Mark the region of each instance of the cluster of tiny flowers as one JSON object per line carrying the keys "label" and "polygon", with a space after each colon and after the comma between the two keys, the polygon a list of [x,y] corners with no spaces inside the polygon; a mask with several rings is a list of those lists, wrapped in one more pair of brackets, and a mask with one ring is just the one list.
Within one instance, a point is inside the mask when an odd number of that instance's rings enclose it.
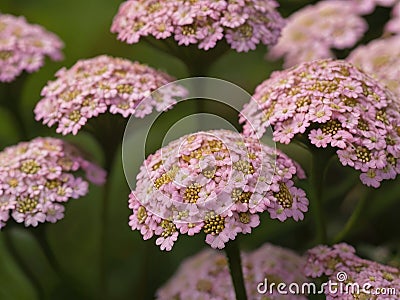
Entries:
{"label": "cluster of tiny flowers", "polygon": [[[400,291],[400,271],[396,268],[380,264],[376,262],[360,258],[355,254],[355,250],[352,246],[342,243],[330,247],[322,245],[314,248],[307,252],[306,261],[304,269],[306,275],[312,278],[318,278],[322,276],[327,276],[332,282],[337,284],[337,288],[332,289],[325,287],[326,300],[334,299],[349,300],[357,299],[382,300],[396,300]],[[358,289],[345,288],[341,289],[338,284],[358,284]],[[375,293],[382,291],[381,296]]]}
{"label": "cluster of tiny flowers", "polygon": [[151,36],[157,39],[164,39],[172,37],[181,45],[199,44],[197,48],[207,50],[215,47],[218,41],[224,38],[231,48],[239,52],[244,52],[255,49],[258,44],[271,45],[275,44],[285,23],[276,9],[278,5],[275,0],[239,0],[235,1],[219,0],[178,0],[166,1],[144,0],[130,0],[123,3],[113,21],[111,31],[119,34],[117,38],[130,44],[139,42],[140,37]]}
{"label": "cluster of tiny flowers", "polygon": [[392,16],[388,23],[386,24],[385,31],[392,33],[399,34],[400,32],[400,3],[398,0],[396,4],[393,8],[392,11]]}
{"label": "cluster of tiny flowers", "polygon": [[334,57],[330,49],[343,49],[352,47],[364,34],[368,26],[364,19],[362,18],[354,11],[353,4],[349,1],[332,0],[319,2],[314,5],[309,5],[297,11],[288,18],[287,24],[282,31],[282,35],[276,45],[270,49],[268,58],[273,60],[284,56],[284,63],[285,67],[290,67],[298,64],[302,62],[318,59]]}
{"label": "cluster of tiny flowers", "polygon": [[36,121],[41,120],[50,127],[57,123],[57,133],[67,134],[71,133],[75,135],[88,120],[108,111],[113,114],[120,114],[125,118],[131,115],[141,118],[151,113],[154,108],[158,111],[163,111],[175,104],[178,97],[183,97],[188,92],[182,87],[171,84],[160,92],[155,91],[160,87],[171,82],[173,78],[166,74],[141,64],[124,59],[104,55],[93,58],[79,61],[68,70],[64,68],[56,72],[57,79],[48,83],[41,92],[42,98],[34,109]]}
{"label": "cluster of tiny flowers", "polygon": [[[185,260],[172,278],[162,287],[157,291],[156,300],[182,299],[193,300],[197,299],[210,300],[218,300],[235,299],[235,294],[230,275],[227,259],[223,253],[216,252],[215,250],[207,249]],[[300,285],[307,282],[307,278],[301,273],[301,268],[304,263],[303,259],[295,253],[289,250],[268,244],[265,244],[253,252],[242,254],[244,279],[248,299],[268,299],[275,300],[279,299],[294,300],[300,300],[307,299],[304,295],[280,294],[274,288],[273,293],[264,294],[257,292],[257,286],[266,280],[277,284],[282,283],[296,283]]]}
{"label": "cluster of tiny flowers", "polygon": [[342,164],[347,165],[361,171],[360,180],[368,186],[378,187],[383,179],[394,179],[400,171],[400,115],[397,100],[393,93],[378,82],[361,71],[346,61],[330,60],[320,60],[301,64],[295,68],[273,73],[270,78],[257,87],[254,97],[256,101],[247,104],[242,112],[247,118],[241,117],[241,121],[246,123],[244,127],[244,134],[249,135],[254,134],[252,127],[258,128],[257,134],[261,135],[270,124],[274,128],[273,136],[275,141],[287,144],[296,136],[319,148],[330,146],[338,148],[336,152]]}
{"label": "cluster of tiny flowers", "polygon": [[395,35],[391,37],[374,40],[367,45],[362,45],[358,47],[351,53],[347,59],[356,66],[360,68],[366,73],[381,81],[398,96],[400,96],[400,84],[399,80],[400,76],[400,36]]}
{"label": "cluster of tiny flowers", "polygon": [[206,235],[205,241],[213,248],[224,248],[226,242],[235,239],[238,233],[249,233],[260,224],[259,214],[267,210],[272,218],[283,221],[290,217],[297,221],[302,220],[308,208],[308,202],[304,191],[294,186],[293,175],[304,179],[305,175],[301,168],[284,154],[251,138],[245,138],[241,134],[225,130],[214,130],[184,136],[162,148],[145,160],[137,177],[136,189],[130,195],[129,206],[133,211],[129,224],[133,230],[139,230],[145,240],[157,235],[156,243],[163,250],[170,251],[179,234],[193,235],[203,231]]}
{"label": "cluster of tiny flowers", "polygon": [[394,5],[394,4],[398,2],[398,0],[347,0],[341,0],[344,1],[348,1],[352,3],[354,7],[355,11],[356,11],[360,14],[365,15],[372,13],[375,10],[376,6],[390,7]]}
{"label": "cluster of tiny flowers", "polygon": [[42,26],[27,23],[24,17],[18,17],[6,14],[0,14],[0,82],[9,82],[15,79],[22,71],[33,72],[39,69],[44,63],[45,56],[49,56],[52,60],[58,60],[62,59],[61,49],[63,45],[62,41],[54,34],[47,31]]}
{"label": "cluster of tiny flowers", "polygon": [[77,148],[61,140],[53,138],[39,138],[26,142],[22,142],[16,145],[4,149],[0,154],[0,228],[4,227],[10,216],[18,223],[23,223],[27,226],[36,226],[40,223],[47,222],[55,223],[64,217],[64,208],[63,204],[72,198],[76,199],[88,193],[88,182],[80,177],[73,175],[78,171],[83,171],[88,181],[99,184],[104,184],[106,172],[96,165],[85,159]]}

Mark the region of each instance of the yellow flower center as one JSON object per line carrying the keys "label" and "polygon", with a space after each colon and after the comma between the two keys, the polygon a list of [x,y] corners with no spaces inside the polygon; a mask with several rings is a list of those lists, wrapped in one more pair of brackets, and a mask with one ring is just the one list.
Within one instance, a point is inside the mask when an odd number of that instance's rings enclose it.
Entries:
{"label": "yellow flower center", "polygon": [[211,214],[212,215],[208,216],[204,222],[204,224],[203,229],[206,234],[218,235],[225,227],[225,218],[219,215]]}
{"label": "yellow flower center", "polygon": [[280,205],[285,208],[291,208],[293,203],[293,197],[285,183],[280,183],[279,185],[280,189],[279,192],[275,193],[274,192],[274,196],[277,200]]}

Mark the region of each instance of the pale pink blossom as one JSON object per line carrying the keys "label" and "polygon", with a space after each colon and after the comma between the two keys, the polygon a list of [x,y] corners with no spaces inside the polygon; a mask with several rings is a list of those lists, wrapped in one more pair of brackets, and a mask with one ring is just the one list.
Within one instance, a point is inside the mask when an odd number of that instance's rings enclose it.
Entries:
{"label": "pale pink blossom", "polygon": [[383,83],[397,95],[400,96],[400,84],[398,79],[400,78],[400,35],[395,35],[393,36],[374,40],[366,45],[361,45],[351,52],[347,60],[349,61]]}
{"label": "pale pink blossom", "polygon": [[[213,299],[217,300],[230,299],[235,299],[235,294],[229,271],[228,261],[224,254],[211,249],[207,249],[183,261],[176,273],[157,291],[156,300],[185,299]],[[288,285],[294,283],[301,284],[309,281],[302,273],[302,269],[304,262],[303,258],[290,250],[268,244],[264,244],[260,248],[248,253],[242,253],[243,271],[248,299],[259,300],[267,298],[272,299],[303,300],[307,299],[306,295],[296,295],[288,293],[287,295],[280,295],[275,288],[271,295],[268,290],[264,295],[258,292],[257,287],[260,283],[264,283],[265,278],[272,279],[275,284],[281,283]]]}
{"label": "pale pink blossom", "polygon": [[42,90],[41,94],[43,98],[39,101],[34,110],[36,121],[41,120],[50,127],[57,124],[56,132],[64,135],[71,133],[75,135],[90,119],[108,111],[113,114],[119,114],[126,118],[132,115],[139,118],[143,118],[154,110],[161,111],[167,110],[176,104],[177,98],[185,96],[187,92],[183,87],[173,84],[158,91],[157,89],[173,81],[173,77],[145,65],[125,59],[102,55],[89,59],[80,60],[69,69],[63,68],[56,73],[57,79],[49,82]]}
{"label": "pale pink blossom", "polygon": [[63,42],[54,34],[44,29],[41,25],[29,24],[23,16],[17,17],[12,15],[0,13],[0,82],[8,82],[12,81],[24,71],[31,73],[41,68],[44,63],[45,58],[49,57],[53,60],[61,60],[63,56],[61,50],[63,47]]}
{"label": "pale pink blossom", "polygon": [[329,0],[327,1],[320,1],[313,5],[308,5],[298,10],[289,17],[280,37],[277,44],[271,48],[267,58],[272,59],[284,58],[284,67],[291,67],[303,62],[310,61],[317,59],[330,58],[335,57],[331,49],[344,49],[353,47],[367,30],[368,26],[366,22],[354,8],[353,0]]}
{"label": "pale pink blossom", "polygon": [[224,38],[231,48],[239,52],[246,52],[254,49],[260,43],[267,45],[275,44],[285,23],[276,9],[279,4],[274,0],[266,0],[261,2],[257,0],[242,1],[212,0],[203,0],[188,4],[186,0],[157,1],[149,0],[139,1],[129,0],[122,3],[117,14],[114,18],[110,32],[119,34],[117,38],[130,44],[139,42],[142,37],[151,36],[160,39],[173,38],[180,45],[196,44],[201,49],[208,50],[214,48],[220,40]]}
{"label": "pale pink blossom", "polygon": [[139,230],[145,240],[154,235],[158,236],[156,243],[163,250],[170,251],[179,234],[195,235],[203,231],[206,235],[205,241],[213,248],[223,249],[229,240],[234,240],[239,233],[248,234],[260,224],[261,212],[269,211],[271,218],[275,217],[272,208],[279,206],[286,218],[292,218],[297,221],[302,219],[308,208],[308,202],[303,191],[294,187],[293,180],[297,173],[304,175],[304,171],[283,153],[266,145],[261,144],[255,139],[243,137],[241,134],[226,130],[213,130],[186,135],[172,142],[148,157],[141,167],[137,178],[136,189],[130,194],[129,207],[132,211],[129,223],[132,230]]}
{"label": "pale pink blossom", "polygon": [[[382,180],[393,177],[393,172],[399,173],[398,169],[400,154],[400,139],[399,135],[400,117],[400,104],[398,99],[389,88],[370,76],[347,61],[333,60],[315,60],[317,61],[303,63],[294,68],[278,72],[274,72],[270,78],[258,86],[253,97],[255,101],[248,102],[241,113],[241,120],[244,124],[244,135],[249,136],[262,136],[269,126],[273,126],[273,137],[275,141],[287,144],[296,139],[307,147],[313,146],[320,148],[334,147],[341,163],[361,171],[360,180],[368,186],[378,187]],[[282,218],[279,207],[275,207],[274,213],[276,217]],[[289,114],[282,114],[286,105],[291,112],[296,105],[295,110]],[[365,59],[370,58],[365,51]]]}
{"label": "pale pink blossom", "polygon": [[[43,138],[39,137],[27,142],[22,142],[16,145],[5,148],[0,154],[0,229],[5,226],[10,214],[16,222],[35,227],[44,222],[54,223],[64,217],[64,203],[72,198],[76,199],[88,194],[88,181],[93,182],[87,175],[95,167],[98,177],[103,179],[94,182],[99,185],[105,183],[105,171],[93,163],[85,159],[83,153],[73,145],[55,138]],[[77,176],[76,171],[84,172],[86,179]]]}
{"label": "pale pink blossom", "polygon": [[[341,299],[350,300],[356,297],[366,297],[366,299],[373,299],[361,289],[368,284],[369,288],[369,293],[378,289],[387,291],[391,290],[398,291],[400,288],[400,270],[397,268],[380,264],[376,262],[360,258],[355,253],[355,249],[351,246],[343,243],[334,245],[332,247],[322,246],[318,246],[307,251],[305,259],[304,272],[305,275],[313,278],[324,278],[326,281],[326,275],[332,283],[338,284],[357,284],[360,288],[359,293],[355,290],[349,289],[350,293],[341,294],[334,290],[327,287],[324,289],[327,300]],[[388,293],[375,298],[377,299],[394,300],[398,299],[398,295]]]}

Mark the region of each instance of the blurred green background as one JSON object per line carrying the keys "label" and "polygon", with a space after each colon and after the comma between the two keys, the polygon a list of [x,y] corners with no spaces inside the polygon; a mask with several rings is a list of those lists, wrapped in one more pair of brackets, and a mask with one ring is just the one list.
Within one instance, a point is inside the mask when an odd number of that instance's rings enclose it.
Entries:
{"label": "blurred green background", "polygon": [[[21,114],[31,137],[40,136],[56,136],[54,127],[50,129],[34,121],[33,109],[40,97],[40,90],[59,68],[73,65],[78,59],[92,57],[102,53],[136,60],[167,72],[180,79],[187,76],[186,70],[181,62],[144,44],[128,45],[118,41],[108,30],[121,1],[109,0],[64,1],[50,0],[33,1],[19,0],[0,0],[0,12],[25,16],[30,23],[37,23],[58,35],[65,43],[65,59],[60,62],[47,61],[44,67],[35,73],[27,75],[19,97]],[[91,299],[99,289],[99,241],[101,188],[92,185],[89,196],[68,202],[65,218],[57,223],[46,227],[46,237],[61,268],[66,275],[62,276],[52,269],[33,238],[31,232],[20,227],[8,228],[19,251],[44,288],[49,299]],[[107,287],[110,299],[152,299],[157,288],[171,276],[182,260],[205,247],[204,235],[188,238],[181,236],[170,253],[161,252],[152,240],[143,241],[139,232],[132,232],[128,225],[129,210],[127,204],[129,189],[124,178],[120,156],[118,157],[110,177],[112,184],[108,217],[110,221],[107,230]],[[399,254],[398,213],[400,209],[400,190],[398,180],[384,183],[379,190],[366,189],[358,186],[345,198],[344,192],[358,181],[357,175],[335,162],[330,166],[327,182],[324,205],[330,234],[335,235],[343,226],[360,196],[367,194],[369,198],[360,221],[347,240],[358,248],[360,254],[385,262],[398,263]],[[240,54],[230,51],[211,68],[209,75],[231,81],[252,93],[257,85],[267,78],[271,71],[281,69],[281,62],[269,62],[264,59],[266,47],[259,47],[256,51]],[[267,241],[303,252],[314,240],[314,222],[309,212],[304,221],[299,223],[289,221],[282,223],[261,216],[262,223],[252,234],[239,237],[244,249],[252,249]],[[4,246],[4,238],[0,232],[0,299],[37,299],[33,286],[20,270]],[[20,141],[14,118],[0,105],[0,149]],[[389,10],[381,8],[367,18],[371,26],[363,42],[373,39],[381,34],[382,26],[389,16]],[[77,136],[64,138],[84,147],[101,164],[104,159],[98,145],[90,135],[80,132]],[[300,7],[317,1],[286,0],[281,2],[281,12],[285,17]],[[303,150],[292,146],[282,148],[307,168],[309,158]],[[209,104],[206,110],[226,117],[237,127],[236,115]],[[179,119],[182,109],[169,111],[169,116],[158,122],[161,129],[170,119]],[[0,84],[0,103],[8,100],[5,96],[11,85]],[[132,168],[138,168],[142,161],[141,157],[132,163]],[[66,281],[65,277],[72,279],[74,291]],[[339,52],[338,57],[344,57],[347,52]]]}

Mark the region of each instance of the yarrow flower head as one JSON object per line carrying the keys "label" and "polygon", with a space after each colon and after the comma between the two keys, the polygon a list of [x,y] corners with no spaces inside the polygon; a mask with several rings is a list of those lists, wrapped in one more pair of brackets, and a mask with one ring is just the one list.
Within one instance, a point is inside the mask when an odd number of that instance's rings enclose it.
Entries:
{"label": "yarrow flower head", "polygon": [[[350,1],[353,5],[355,11],[360,14],[365,15],[372,13],[375,10],[376,6],[390,7],[394,5],[399,0],[350,0]],[[347,0],[341,0],[344,1],[349,1]]]}
{"label": "yarrow flower head", "polygon": [[239,52],[246,52],[250,50],[254,50],[259,43],[266,45],[272,45],[276,43],[284,23],[282,18],[276,9],[278,5],[275,0],[242,0],[236,1],[216,0],[197,0],[193,1],[179,0],[164,1],[144,0],[128,0],[121,5],[118,13],[115,17],[111,29],[112,33],[119,33],[117,38],[130,44],[137,43],[141,37],[151,36],[157,39],[164,39],[172,37],[181,45],[197,44],[199,49],[207,50],[215,47],[218,41],[224,38],[231,48]]}
{"label": "yarrow flower head", "polygon": [[399,34],[400,32],[400,1],[397,1],[395,5],[392,10],[392,16],[388,23],[386,24],[385,31],[396,34]]}
{"label": "yarrow flower head", "polygon": [[309,5],[297,11],[288,18],[287,24],[282,31],[282,35],[276,45],[269,50],[268,59],[276,59],[284,56],[284,63],[285,67],[290,67],[306,61],[311,61],[317,59],[335,57],[330,49],[343,49],[352,47],[364,34],[368,26],[364,19],[359,16],[354,10],[353,5],[350,1],[330,0],[332,1],[321,1],[314,5]]}
{"label": "yarrow flower head", "polygon": [[[235,299],[235,294],[229,271],[227,259],[223,253],[216,252],[215,250],[207,249],[185,260],[171,279],[157,291],[156,300],[184,299]],[[268,244],[265,244],[258,249],[250,253],[243,253],[243,271],[247,294],[248,299],[261,300],[268,296],[268,299],[275,299],[300,300],[307,299],[306,295],[279,294],[275,288],[272,294],[269,293],[264,295],[258,292],[256,287],[267,278],[267,282],[284,283],[288,285],[292,283],[296,283],[300,285],[307,282],[307,278],[301,273],[301,268],[304,263],[303,258],[291,251],[286,249]]]}
{"label": "yarrow flower head", "polygon": [[37,105],[34,111],[36,120],[41,120],[50,127],[57,123],[57,132],[64,134],[71,133],[75,135],[88,120],[108,111],[113,114],[120,114],[125,118],[131,115],[141,118],[149,114],[155,109],[160,112],[166,110],[176,103],[177,97],[185,96],[186,90],[182,87],[172,84],[165,88],[160,92],[153,92],[162,86],[171,82],[173,78],[166,74],[141,64],[124,59],[103,55],[93,58],[79,61],[68,70],[64,68],[56,72],[57,79],[48,83],[41,92],[42,98]]}
{"label": "yarrow flower head", "polygon": [[[339,293],[333,289],[325,288],[326,300],[337,299],[349,300],[356,299],[377,299],[394,300],[398,299],[398,293],[400,290],[400,270],[396,268],[384,265],[358,257],[355,253],[355,249],[351,246],[343,243],[330,247],[321,245],[309,250],[306,257],[306,261],[304,269],[307,276],[314,278],[318,278],[325,275],[333,282],[338,284],[358,284],[359,289],[348,289],[347,294]],[[382,291],[389,292],[380,296],[374,294],[378,289]],[[389,291],[394,289],[395,293],[390,295]],[[362,290],[364,287],[369,287],[367,291]]]}
{"label": "yarrow flower head", "polygon": [[[72,198],[76,199],[87,194],[88,190],[88,181],[98,184],[104,184],[106,172],[93,163],[85,159],[82,154],[76,147],[61,140],[53,138],[43,138],[39,137],[27,142],[22,142],[16,145],[4,149],[0,154],[0,228],[4,227],[11,216],[16,222],[35,227],[40,223],[47,222],[55,223],[64,217],[64,208],[63,204]],[[84,171],[86,180],[75,173]]]}
{"label": "yarrow flower head", "polygon": [[244,128],[244,133],[249,136],[255,133],[252,126],[257,128],[257,135],[263,134],[266,127],[272,125],[274,130],[273,135],[275,141],[287,144],[292,141],[295,136],[301,137],[318,148],[330,146],[335,148],[340,161],[344,166],[348,165],[362,172],[360,178],[363,183],[369,186],[378,187],[383,179],[393,179],[400,171],[400,122],[399,105],[393,93],[378,82],[347,62],[334,60],[320,60],[301,64],[297,67],[287,70],[273,73],[270,78],[257,87],[254,97],[256,101],[249,103],[242,112],[247,118],[241,117],[241,121],[245,123]]}
{"label": "yarrow flower head", "polygon": [[365,73],[369,74],[386,85],[390,89],[399,97],[400,95],[400,84],[399,80],[400,76],[400,36],[395,36],[374,40],[367,45],[362,45],[353,50],[347,59],[356,66],[362,69]]}
{"label": "yarrow flower head", "polygon": [[304,171],[284,154],[251,138],[244,138],[241,134],[225,130],[213,130],[184,136],[172,142],[147,158],[141,168],[137,178],[136,188],[130,195],[129,206],[133,211],[129,224],[133,230],[139,230],[146,241],[154,235],[158,236],[156,243],[163,250],[170,251],[179,234],[193,235],[203,231],[206,235],[206,242],[214,248],[224,248],[225,243],[234,239],[238,233],[248,233],[260,223],[259,214],[267,210],[271,217],[283,221],[287,219],[302,220],[308,208],[308,202],[304,191],[294,186],[293,178],[296,174],[304,178]]}
{"label": "yarrow flower head", "polygon": [[33,72],[39,69],[44,64],[44,60],[47,55],[53,60],[59,60],[63,57],[61,51],[63,44],[61,40],[54,34],[45,30],[42,26],[27,23],[26,19],[22,16],[18,17],[6,14],[0,14],[0,82],[9,82],[13,80],[24,71]]}

